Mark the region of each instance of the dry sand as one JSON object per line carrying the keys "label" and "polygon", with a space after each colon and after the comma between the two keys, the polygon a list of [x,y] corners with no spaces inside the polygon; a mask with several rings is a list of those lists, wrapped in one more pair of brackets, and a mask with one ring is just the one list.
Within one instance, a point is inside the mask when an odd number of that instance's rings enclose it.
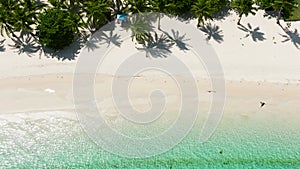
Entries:
{"label": "dry sand", "polygon": [[[245,37],[246,33],[237,28],[236,22],[238,17],[234,14],[230,15],[224,20],[211,22],[212,25],[218,25],[222,31],[220,35],[224,35],[223,41],[220,44],[213,40],[208,41],[215,49],[222,64],[225,73],[226,85],[226,94],[225,117],[236,118],[250,117],[278,118],[290,120],[298,120],[300,116],[299,112],[300,108],[300,51],[291,41],[283,42],[284,38],[279,34],[284,34],[284,31],[275,23],[275,19],[270,19],[264,18],[261,11],[255,17],[251,16],[242,19],[242,23],[247,27],[248,21],[253,29],[259,26],[265,40],[254,42],[251,37]],[[6,52],[0,52],[0,94],[1,114],[28,112],[63,110],[68,111],[74,110],[72,91],[72,85],[73,73],[76,65],[76,61],[60,61],[43,57],[41,59],[37,56],[29,57],[25,54],[19,55],[15,53],[6,45]],[[179,101],[178,90],[170,78],[153,76],[150,75],[145,77],[137,77],[134,89],[137,94],[133,96],[133,103],[137,109],[145,110],[149,107],[148,92],[144,88],[148,86],[157,86],[165,89],[168,95],[169,100],[167,110],[174,110]],[[107,88],[111,82],[112,77],[109,73],[110,65],[103,68],[106,73],[97,75],[95,92],[98,105],[104,109],[109,113],[114,113],[113,105],[111,101],[110,91]],[[209,108],[212,93],[208,92],[211,90],[210,81],[200,73],[197,79],[196,77],[201,100],[200,107],[201,112],[207,112]],[[300,29],[300,22],[294,22],[290,29]],[[265,106],[260,108],[260,101],[266,102]],[[187,62],[193,64],[189,58],[185,58]],[[199,72],[203,72],[203,68],[199,67]],[[197,65],[192,67],[197,70]]]}

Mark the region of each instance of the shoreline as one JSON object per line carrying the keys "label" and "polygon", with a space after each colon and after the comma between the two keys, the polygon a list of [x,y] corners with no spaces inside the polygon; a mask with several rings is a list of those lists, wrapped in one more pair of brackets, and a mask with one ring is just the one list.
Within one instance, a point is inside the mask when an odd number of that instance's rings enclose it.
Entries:
{"label": "shoreline", "polygon": [[[0,79],[0,94],[3,98],[2,103],[3,105],[0,114],[7,114],[25,112],[49,111],[53,110],[57,111],[62,110],[74,111],[72,91],[72,85],[73,75],[71,74],[50,74],[46,75],[21,77],[17,78]],[[296,95],[300,88],[300,84],[290,84],[265,82],[229,81],[227,80],[225,84],[226,90],[225,115],[233,115],[234,111],[238,115],[244,114],[251,115],[251,112],[259,111],[266,112],[274,111],[272,114],[262,113],[268,116],[276,115],[280,115],[285,108],[288,113],[296,114],[296,112],[292,113],[293,110],[299,110],[300,106],[299,102],[300,96]],[[148,108],[148,99],[149,90],[144,90],[151,86],[160,87],[165,90],[168,99],[170,99],[168,103],[175,105],[178,103],[178,88],[172,79],[160,77],[134,77],[133,89],[134,87],[133,100],[133,105],[135,101],[141,110]],[[115,113],[112,107],[111,92],[108,90],[111,84],[113,78],[110,76],[98,75],[95,79],[95,91],[97,104],[108,111]],[[208,91],[212,91],[210,80],[201,78],[196,80],[200,99],[200,105],[204,109],[200,112],[208,111],[212,94]],[[259,109],[260,101],[266,102],[266,106]],[[55,91],[52,94],[47,89]]]}

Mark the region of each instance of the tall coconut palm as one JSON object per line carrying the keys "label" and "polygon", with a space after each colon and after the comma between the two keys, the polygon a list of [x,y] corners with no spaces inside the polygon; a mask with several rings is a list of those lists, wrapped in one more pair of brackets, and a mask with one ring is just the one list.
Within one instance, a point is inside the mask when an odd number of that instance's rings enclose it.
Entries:
{"label": "tall coconut palm", "polygon": [[106,0],[88,0],[84,2],[84,11],[86,12],[87,20],[88,21],[86,21],[89,28],[98,30],[101,26],[109,21],[110,14],[112,9],[111,8],[111,2]]}
{"label": "tall coconut palm", "polygon": [[272,6],[272,2],[273,4],[274,0],[256,0],[256,3],[259,7],[259,9],[268,10],[273,10]]}
{"label": "tall coconut palm", "polygon": [[197,25],[199,28],[201,24],[204,24],[205,20],[208,20],[213,18],[213,13],[216,12],[216,8],[213,4],[212,0],[199,0],[193,5],[191,10],[196,17],[198,18],[198,23]]}
{"label": "tall coconut palm", "polygon": [[111,0],[111,6],[113,11],[112,11],[114,16],[118,15],[116,14],[121,14],[125,13],[125,9],[126,10],[128,5],[127,0]]}
{"label": "tall coconut palm", "polygon": [[168,13],[176,15],[180,15],[182,16],[190,13],[191,11],[191,6],[198,0],[168,0],[167,3],[171,5],[168,6]]}
{"label": "tall coconut palm", "polygon": [[132,34],[132,40],[134,40],[138,43],[140,44],[144,44],[147,41],[148,37],[148,33],[152,30],[153,26],[152,28],[150,21],[143,15],[134,15],[131,19],[130,21],[131,23],[127,30],[130,30]]}
{"label": "tall coconut palm", "polygon": [[125,11],[125,12],[130,13],[134,13],[132,14],[138,13],[142,13],[149,12],[151,11],[150,2],[147,0],[128,0],[123,2],[125,3],[127,7]]}
{"label": "tall coconut palm", "polygon": [[232,8],[235,9],[239,16],[239,19],[237,23],[239,26],[243,15],[248,16],[250,14],[256,15],[255,14],[257,10],[256,6],[255,8],[254,5],[255,4],[254,0],[233,0],[232,4]]}
{"label": "tall coconut palm", "polygon": [[0,23],[1,35],[3,35],[3,31],[5,31],[8,36],[12,35],[14,38],[18,38],[17,37],[14,32],[24,32],[30,34],[34,37],[35,35],[33,34],[34,30],[34,25],[36,24],[38,13],[45,5],[40,3],[38,3],[34,0],[18,0],[20,1],[13,0],[9,0],[5,1],[3,0],[1,1],[0,2]]}
{"label": "tall coconut palm", "polygon": [[271,4],[274,9],[278,12],[277,17],[277,24],[280,24],[280,20],[283,14],[284,15],[286,16],[284,17],[288,17],[288,15],[290,15],[292,11],[296,8],[296,7],[295,3],[296,4],[295,0],[274,0],[273,4],[272,2]]}
{"label": "tall coconut palm", "polygon": [[150,3],[152,8],[150,9],[154,12],[157,12],[158,13],[157,18],[158,16],[158,30],[160,30],[160,27],[161,13],[163,13],[167,14],[172,13],[172,9],[173,9],[175,5],[174,3],[167,0],[151,0]]}
{"label": "tall coconut palm", "polygon": [[19,1],[18,7],[15,9],[13,17],[14,19],[14,23],[13,25],[14,31],[20,32],[22,31],[31,35],[34,37],[36,36],[33,34],[34,30],[34,28],[33,28],[37,21],[38,11],[40,11],[45,5],[36,3],[35,0],[22,0],[24,1]]}
{"label": "tall coconut palm", "polygon": [[8,37],[14,36],[15,37],[17,36],[14,34],[14,30],[13,23],[14,25],[13,11],[15,11],[18,6],[16,0],[1,0],[0,3],[0,31],[2,36],[4,35],[4,31]]}
{"label": "tall coconut palm", "polygon": [[[54,8],[63,10],[68,11],[72,14],[70,16],[71,18],[69,19],[75,18],[73,19],[77,21],[72,23],[76,25],[72,26],[72,30],[74,28],[76,28],[76,32],[79,33],[79,28],[83,28],[84,26],[83,22],[84,23],[85,23],[83,18],[84,16],[83,11],[84,13],[84,3],[83,5],[84,0],[48,0]],[[77,19],[80,18],[80,19],[78,22]]]}

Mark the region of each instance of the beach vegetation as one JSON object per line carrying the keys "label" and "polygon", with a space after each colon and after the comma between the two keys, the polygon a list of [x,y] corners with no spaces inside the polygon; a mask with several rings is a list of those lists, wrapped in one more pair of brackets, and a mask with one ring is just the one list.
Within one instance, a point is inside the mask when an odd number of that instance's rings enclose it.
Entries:
{"label": "beach vegetation", "polygon": [[124,1],[126,8],[124,10],[125,13],[133,13],[131,14],[141,13],[150,12],[151,10],[151,8],[150,1],[146,0],[126,0],[128,1]]}
{"label": "beach vegetation", "polygon": [[248,16],[250,14],[255,15],[257,10],[256,6],[255,8],[254,5],[255,4],[254,0],[233,0],[231,5],[234,10],[238,13],[239,17],[237,24],[240,25],[241,20],[243,15]]}
{"label": "beach vegetation", "polygon": [[147,16],[140,15],[136,15],[136,16],[132,18],[131,22],[132,22],[128,28],[127,26],[127,30],[130,30],[132,34],[131,36],[133,41],[137,42],[139,44],[145,44],[148,39],[148,33],[149,33],[151,28],[151,24],[149,19],[147,19]]}
{"label": "beach vegetation", "polygon": [[261,9],[268,11],[273,11],[274,9],[273,10],[272,3],[275,1],[273,0],[256,0],[256,4],[260,7],[258,8]]}
{"label": "beach vegetation", "polygon": [[[267,11],[273,11],[273,16],[277,18],[277,24],[280,19],[289,20],[300,20],[300,8],[299,6],[300,0],[183,0],[91,0],[47,0],[47,3],[37,0],[0,0],[0,32],[2,36],[6,36],[13,39],[13,42],[19,42],[23,39],[19,36],[32,36],[28,39],[33,39],[35,42],[43,47],[47,47],[58,51],[71,44],[76,39],[91,35],[97,30],[107,23],[115,19],[119,13],[128,15],[137,13],[158,12],[157,18],[149,18],[151,22],[158,20],[158,30],[161,30],[160,25],[161,13],[172,15],[185,20],[198,18],[197,26],[203,28],[209,20],[219,19],[227,15],[228,11],[233,10],[237,12],[239,16],[238,24],[240,24],[242,17],[251,14],[255,15],[258,8]],[[144,44],[150,39],[149,30],[142,28],[149,25],[135,19],[130,28],[132,32],[132,37],[137,43]]]}
{"label": "beach vegetation", "polygon": [[285,20],[290,21],[300,21],[300,0],[296,0],[295,8],[293,12],[292,11],[292,15],[288,18]]}
{"label": "beach vegetation", "polygon": [[86,14],[87,19],[86,23],[86,27],[92,30],[97,30],[103,25],[110,21],[111,17],[111,13],[112,9],[111,5],[111,1],[105,0],[88,0],[83,2],[83,10]]}
{"label": "beach vegetation", "polygon": [[44,46],[55,50],[59,50],[64,48],[65,47],[70,45],[73,41],[77,33],[78,34],[79,33],[78,24],[80,21],[80,17],[74,13],[64,10],[57,8],[46,9],[43,13],[40,14],[38,19],[37,34],[40,43]]}
{"label": "beach vegetation", "polygon": [[257,0],[257,4],[259,5],[259,8],[264,10],[267,12],[274,11],[277,17],[277,22],[279,25],[279,20],[282,18],[287,21],[294,20],[300,20],[300,9],[299,4],[300,0]]}
{"label": "beach vegetation", "polygon": [[163,13],[175,15],[179,16],[188,15],[191,13],[191,6],[198,0],[184,0],[186,1],[178,0],[150,0],[150,2],[152,5],[152,7],[159,9],[159,12],[163,12]]}
{"label": "beach vegetation", "polygon": [[19,37],[15,34],[18,32],[22,32],[34,36],[33,31],[34,33],[34,25],[36,24],[39,11],[44,7],[44,4],[40,3],[38,3],[34,0],[1,0],[0,3],[0,28],[1,34],[3,37],[4,33],[9,37],[17,38]]}
{"label": "beach vegetation", "polygon": [[207,20],[212,19],[212,14],[214,13],[215,9],[216,8],[212,5],[211,1],[202,0],[198,0],[192,7],[192,11],[194,15],[198,18],[198,22],[197,26],[200,27],[201,23],[203,25],[206,19]]}
{"label": "beach vegetation", "polygon": [[296,7],[296,1],[294,0],[274,0],[274,3],[273,1],[272,6],[277,13],[277,24],[281,24],[280,23],[279,21],[282,17],[286,19],[290,17],[291,17],[293,11]]}
{"label": "beach vegetation", "polygon": [[204,24],[206,20],[212,20],[214,16],[214,14],[226,6],[229,2],[230,1],[224,0],[199,0],[193,4],[191,10],[194,15],[198,18],[198,22],[197,26],[199,27]]}

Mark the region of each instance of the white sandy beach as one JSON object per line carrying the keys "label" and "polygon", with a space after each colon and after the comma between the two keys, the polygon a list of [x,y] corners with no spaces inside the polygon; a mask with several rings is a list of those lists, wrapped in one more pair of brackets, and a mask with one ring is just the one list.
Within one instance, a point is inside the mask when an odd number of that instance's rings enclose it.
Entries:
{"label": "white sandy beach", "polygon": [[[251,36],[245,37],[247,33],[239,29],[236,23],[238,16],[235,14],[230,15],[224,20],[209,22],[213,25],[218,25],[222,31],[220,34],[224,36],[222,42],[218,43],[212,39],[208,43],[212,45],[219,58],[224,70],[226,82],[226,93],[225,116],[237,118],[246,116],[253,117],[278,118],[295,121],[300,119],[300,114],[296,111],[300,110],[300,97],[299,93],[300,85],[300,51],[291,41],[283,42],[286,39],[280,35],[286,33],[276,24],[275,19],[264,18],[261,11],[255,17],[251,16],[242,19],[242,24],[246,26],[249,22],[254,30],[257,26],[265,39],[266,40],[254,42]],[[70,61],[59,61],[55,59],[37,56],[29,57],[25,54],[18,55],[8,46],[9,40],[6,40],[5,52],[0,52],[0,92],[1,114],[49,111],[61,110],[66,111],[70,111],[74,110],[72,94],[72,82],[76,64],[76,60]],[[135,99],[137,108],[144,110],[149,106],[148,97],[148,91],[144,88],[148,86],[157,86],[165,89],[170,95],[167,110],[173,111],[178,103],[178,97],[171,94],[178,93],[176,85],[172,85],[172,80],[166,77],[159,77],[151,74],[144,77],[136,77],[135,91],[139,94],[133,96],[133,105]],[[112,78],[111,70],[117,66],[113,64],[102,67],[101,73],[96,76],[96,86],[95,90],[98,106],[103,106],[109,112],[113,114],[112,102],[109,98],[110,93],[107,89]],[[208,111],[211,95],[208,91],[213,90],[202,66],[197,65],[193,65],[193,60],[188,57],[184,57],[184,62],[189,63],[197,76],[197,82],[202,99],[200,104],[202,113]],[[293,22],[290,28],[291,30],[300,29],[300,22]],[[260,101],[267,102],[264,107],[260,109]],[[196,26],[193,20],[191,26]],[[119,56],[114,58],[117,62]],[[119,53],[120,56],[125,53]],[[118,50],[112,52],[118,52]]]}

